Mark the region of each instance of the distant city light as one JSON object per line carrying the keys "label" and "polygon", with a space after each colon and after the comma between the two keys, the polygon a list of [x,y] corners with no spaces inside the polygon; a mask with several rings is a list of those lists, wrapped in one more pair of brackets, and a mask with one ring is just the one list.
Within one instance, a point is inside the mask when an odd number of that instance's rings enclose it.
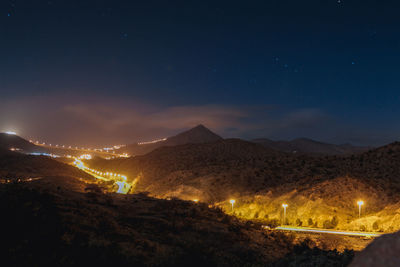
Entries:
{"label": "distant city light", "polygon": [[83,159],[89,160],[92,159],[92,156],[89,154],[84,154],[82,155],[78,158]]}

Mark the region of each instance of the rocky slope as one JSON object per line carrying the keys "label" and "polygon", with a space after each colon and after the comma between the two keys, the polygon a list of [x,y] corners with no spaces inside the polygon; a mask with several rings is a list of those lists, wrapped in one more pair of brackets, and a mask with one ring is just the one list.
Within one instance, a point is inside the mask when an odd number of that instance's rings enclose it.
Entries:
{"label": "rocky slope", "polygon": [[26,153],[37,152],[45,152],[45,149],[41,148],[22,138],[16,135],[3,133],[0,133],[0,149],[7,150],[13,149],[21,151]]}
{"label": "rocky slope", "polygon": [[[243,222],[205,204],[188,201],[155,199],[142,195],[126,195],[104,194],[92,188],[84,193],[72,189],[71,184],[81,184],[85,186],[83,182],[73,178],[51,177],[29,183],[9,184],[0,184],[0,211],[3,216],[0,231],[0,255],[3,266],[80,266],[84,265],[97,266],[272,266],[287,266],[300,260],[305,263],[313,265],[317,262],[334,265],[347,264],[352,257],[352,253],[339,253],[335,251],[324,251],[316,248],[312,249],[305,243],[301,246],[295,246],[291,237],[279,232],[266,232],[255,224]],[[313,257],[302,257],[310,254]]]}
{"label": "rocky slope", "polygon": [[[242,205],[242,215],[248,218],[268,216],[279,219],[282,212],[281,203],[289,202],[288,218],[294,225],[298,218],[304,225],[310,219],[320,227],[329,226],[327,221],[332,221],[335,216],[340,221],[333,227],[372,230],[381,230],[400,229],[400,223],[392,219],[398,209],[400,186],[400,143],[395,143],[373,150],[356,155],[311,157],[306,155],[295,155],[268,149],[260,145],[239,140],[232,139],[205,144],[190,144],[181,146],[160,148],[146,155],[132,158],[107,161],[98,159],[88,163],[94,168],[125,173],[130,177],[141,177],[137,190],[146,191],[157,197],[168,197],[175,196],[184,199],[199,199],[206,202],[219,203],[229,209],[230,205],[226,200],[233,198],[237,199],[238,212]],[[365,201],[363,217],[359,220],[357,202],[360,198]],[[258,198],[269,205],[258,206]],[[252,209],[253,203],[258,208]]]}
{"label": "rocky slope", "polygon": [[400,234],[398,231],[397,233],[384,235],[376,239],[360,253],[359,252],[350,265],[350,267],[395,267],[400,266],[400,260],[399,256],[400,250]]}

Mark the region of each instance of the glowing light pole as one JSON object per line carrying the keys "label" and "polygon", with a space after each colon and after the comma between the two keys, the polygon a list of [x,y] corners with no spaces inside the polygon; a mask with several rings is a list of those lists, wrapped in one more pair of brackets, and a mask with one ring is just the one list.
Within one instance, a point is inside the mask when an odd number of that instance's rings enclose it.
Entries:
{"label": "glowing light pole", "polygon": [[231,207],[232,213],[233,211],[235,200],[233,199],[230,200],[231,206]]}
{"label": "glowing light pole", "polygon": [[361,200],[357,202],[357,203],[359,207],[359,219],[361,216],[361,206],[365,203]]}
{"label": "glowing light pole", "polygon": [[288,204],[282,204],[283,209],[284,207],[284,212],[283,223],[285,226],[286,220],[286,209],[288,206]]}

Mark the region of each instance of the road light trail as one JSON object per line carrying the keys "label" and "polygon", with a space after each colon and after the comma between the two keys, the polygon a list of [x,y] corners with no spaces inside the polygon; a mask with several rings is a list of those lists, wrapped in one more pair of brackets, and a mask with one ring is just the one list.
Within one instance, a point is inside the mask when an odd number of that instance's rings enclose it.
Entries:
{"label": "road light trail", "polygon": [[319,233],[332,234],[341,235],[356,236],[373,237],[377,237],[381,235],[382,234],[374,233],[363,232],[347,231],[334,230],[322,229],[309,228],[293,227],[288,227],[280,226],[282,227],[277,227],[274,229],[279,230],[289,231],[306,232]]}
{"label": "road light trail", "polygon": [[86,167],[83,162],[79,159],[75,158],[74,165],[75,166],[98,179],[100,179],[106,181],[112,181],[118,186],[118,190],[115,192],[122,194],[127,194],[135,183],[136,181],[132,182],[132,184],[128,183],[127,181],[127,177],[124,175],[119,174],[115,173],[106,172],[102,172]]}

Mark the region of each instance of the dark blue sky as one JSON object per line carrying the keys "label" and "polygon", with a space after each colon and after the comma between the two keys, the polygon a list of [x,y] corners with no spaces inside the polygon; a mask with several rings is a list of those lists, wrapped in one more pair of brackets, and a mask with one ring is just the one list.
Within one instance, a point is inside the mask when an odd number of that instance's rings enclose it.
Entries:
{"label": "dark blue sky", "polygon": [[304,136],[335,143],[350,142],[361,144],[378,145],[395,140],[400,134],[399,120],[400,110],[399,69],[400,53],[400,4],[396,1],[353,1],[349,0],[289,1],[76,1],[15,1],[0,1],[0,75],[1,105],[0,130],[14,128],[24,136],[47,139],[54,142],[85,143],[90,142],[105,143],[126,142],[162,137],[201,123],[227,137],[287,139]]}

